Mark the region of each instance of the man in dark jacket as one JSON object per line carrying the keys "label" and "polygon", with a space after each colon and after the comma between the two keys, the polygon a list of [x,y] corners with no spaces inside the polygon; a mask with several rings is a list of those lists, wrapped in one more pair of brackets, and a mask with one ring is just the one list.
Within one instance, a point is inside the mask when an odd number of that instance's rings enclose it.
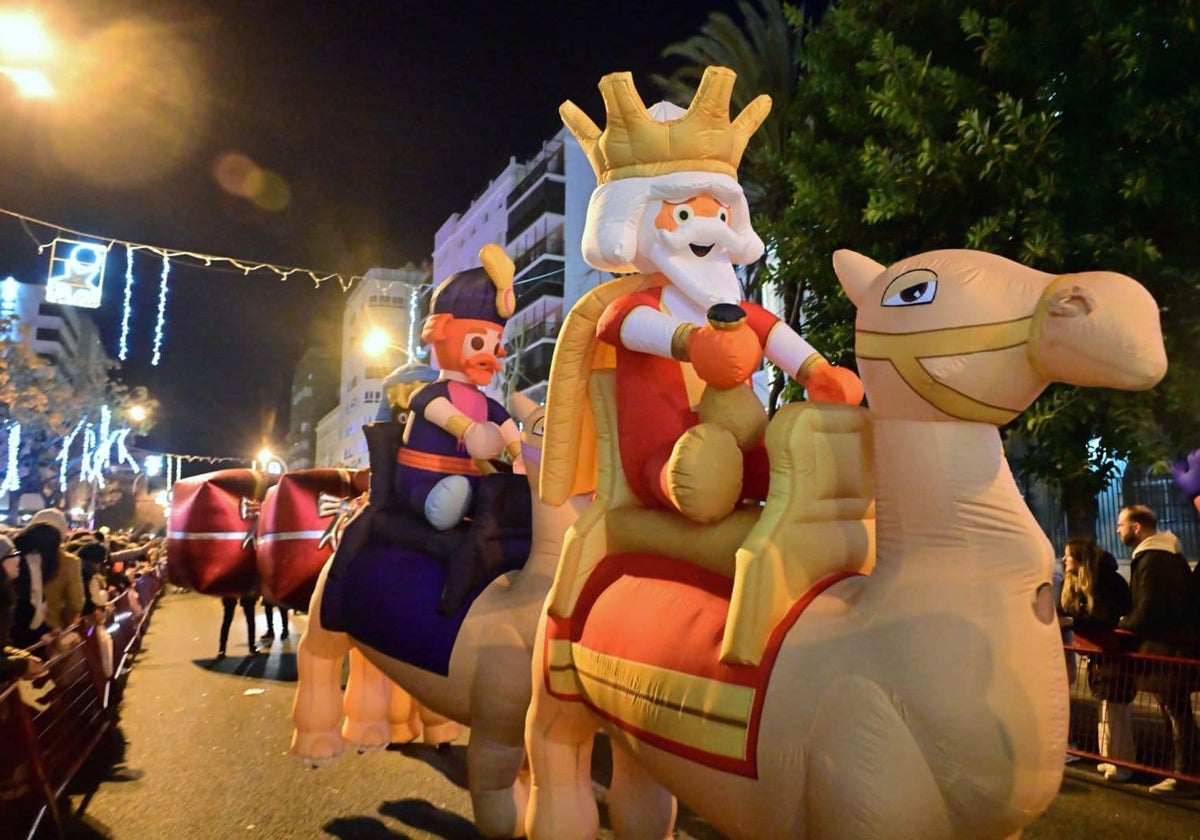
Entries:
{"label": "man in dark jacket", "polygon": [[[1170,531],[1158,531],[1156,514],[1142,504],[1124,507],[1119,513],[1117,531],[1124,544],[1133,549],[1130,579],[1132,610],[1120,619],[1118,627],[1141,634],[1140,652],[1168,656],[1180,656],[1189,653],[1180,638],[1194,630],[1194,606],[1191,599],[1190,570],[1177,538]],[[1190,702],[1190,686],[1178,665],[1147,663],[1145,689],[1155,693],[1172,730],[1173,768],[1180,775],[1194,772],[1198,733]],[[1151,793],[1174,793],[1183,786],[1173,778],[1167,778],[1149,788]]]}

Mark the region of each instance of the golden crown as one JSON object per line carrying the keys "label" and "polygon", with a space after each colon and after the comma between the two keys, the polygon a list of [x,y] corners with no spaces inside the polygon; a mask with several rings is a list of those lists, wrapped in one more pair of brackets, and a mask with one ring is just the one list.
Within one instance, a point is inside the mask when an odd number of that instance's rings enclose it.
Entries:
{"label": "golden crown", "polygon": [[565,101],[559,110],[563,122],[577,139],[591,162],[599,184],[630,177],[645,177],[684,171],[708,171],[722,173],[736,178],[737,168],[749,139],[770,112],[770,96],[760,95],[747,105],[731,124],[729,117],[730,105],[736,74],[725,67],[707,67],[687,112],[677,119],[659,122],[650,114],[639,95],[629,72],[612,73],[602,78],[599,86],[606,108],[607,126],[603,131],[573,102]]}

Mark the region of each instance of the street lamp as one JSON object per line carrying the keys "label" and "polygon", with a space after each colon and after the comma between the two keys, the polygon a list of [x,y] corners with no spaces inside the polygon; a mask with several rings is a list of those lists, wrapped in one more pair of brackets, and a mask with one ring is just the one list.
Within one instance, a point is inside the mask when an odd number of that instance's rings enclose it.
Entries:
{"label": "street lamp", "polygon": [[53,54],[52,44],[39,20],[30,14],[7,13],[0,15],[0,75],[6,76],[13,84],[18,94],[27,98],[44,98],[52,95],[54,90],[44,72],[27,64],[43,62]]}
{"label": "street lamp", "polygon": [[271,451],[268,447],[264,446],[257,454],[257,459],[254,463],[254,468],[263,470],[270,475],[281,475],[286,472],[287,466],[285,461]]}
{"label": "street lamp", "polygon": [[362,342],[363,350],[371,357],[382,356],[387,350],[397,350],[405,352],[404,348],[392,343],[391,336],[384,330],[380,328],[372,328],[365,335]]}
{"label": "street lamp", "polygon": [[135,404],[128,409],[128,416],[136,423],[140,423],[144,421],[148,415],[146,408],[139,404]]}

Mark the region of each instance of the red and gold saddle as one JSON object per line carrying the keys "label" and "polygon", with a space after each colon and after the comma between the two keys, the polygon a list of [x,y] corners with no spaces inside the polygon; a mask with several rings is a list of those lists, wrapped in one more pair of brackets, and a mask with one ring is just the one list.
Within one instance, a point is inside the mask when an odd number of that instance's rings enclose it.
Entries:
{"label": "red and gold saddle", "polygon": [[757,736],[763,701],[779,648],[789,629],[812,600],[832,584],[856,573],[839,572],[823,578],[795,603],[770,636],[764,656],[758,665],[723,664],[719,657],[734,582],[730,578],[683,561],[653,554],[627,553],[607,556],[590,576],[570,618],[548,617],[544,673],[547,690],[557,698],[583,702],[598,714],[650,744],[702,764],[756,778]]}

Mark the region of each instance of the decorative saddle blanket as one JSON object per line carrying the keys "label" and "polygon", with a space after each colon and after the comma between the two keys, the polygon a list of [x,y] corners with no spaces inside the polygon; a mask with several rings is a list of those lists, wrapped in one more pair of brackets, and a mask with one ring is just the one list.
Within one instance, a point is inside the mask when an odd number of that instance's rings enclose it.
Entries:
{"label": "decorative saddle blanket", "polygon": [[[445,563],[422,552],[397,546],[367,545],[346,567],[340,580],[326,579],[326,595],[332,584],[342,591],[322,602],[322,625],[340,630],[395,659],[444,676],[448,673],[450,656],[458,633],[469,609],[484,588],[498,576],[523,566],[529,550],[529,539],[506,541],[503,554],[506,561],[493,575],[470,591],[459,609],[449,616],[438,610],[439,600],[448,575]],[[335,604],[343,605],[339,615],[326,615]]]}
{"label": "decorative saddle blanket", "polygon": [[800,600],[773,632],[760,666],[722,664],[719,655],[733,584],[732,579],[687,562],[652,554],[629,553],[608,556],[591,574],[580,595],[574,614],[565,620],[551,617],[547,627],[544,677],[551,695],[584,703],[600,715],[652,745],[702,764],[756,778],[757,735],[766,688],[782,641],[805,607],[831,584],[854,573],[840,573],[824,579]]}

